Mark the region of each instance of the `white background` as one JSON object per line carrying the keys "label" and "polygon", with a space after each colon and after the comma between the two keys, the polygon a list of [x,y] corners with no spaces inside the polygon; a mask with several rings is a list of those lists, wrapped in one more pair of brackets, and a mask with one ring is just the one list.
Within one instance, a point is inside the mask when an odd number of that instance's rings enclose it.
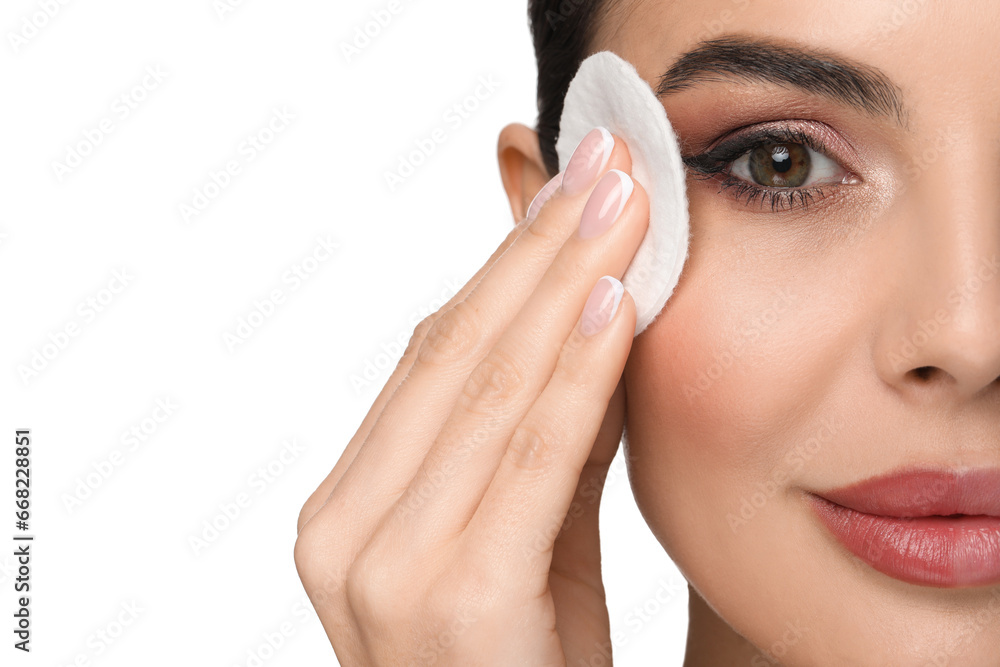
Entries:
{"label": "white background", "polygon": [[[448,298],[482,265],[513,223],[496,166],[496,135],[509,122],[535,123],[535,69],[524,1],[399,0],[401,9],[357,55],[342,50],[389,0],[350,2],[184,0],[178,2],[6,0],[0,18],[0,84],[4,93],[0,170],[0,297],[2,345],[0,490],[0,570],[5,664],[69,665],[335,665],[335,657],[296,575],[292,555],[297,511],[339,456],[390,372],[417,320]],[[681,664],[688,598],[680,575],[649,532],[634,504],[620,455],[609,478],[601,515],[611,622],[626,640],[614,649],[618,665]],[[17,427],[33,430],[32,653],[13,650],[14,434]],[[402,183],[391,189],[384,178],[440,127],[446,140]],[[275,289],[284,297],[267,319],[251,315]],[[239,345],[227,344],[242,319],[259,323]],[[292,632],[274,652],[265,641],[285,624]],[[233,520],[221,513],[242,495],[250,501]],[[295,119],[268,134],[276,110]],[[480,81],[493,77],[495,91],[474,99]],[[332,257],[318,249],[318,238],[339,245]],[[218,175],[231,160],[240,168],[228,181]],[[288,276],[295,268],[313,271],[299,284]],[[471,107],[465,119],[448,111],[463,102]],[[204,208],[185,219],[181,205]],[[156,401],[176,405],[167,416]],[[249,136],[269,143],[250,149]],[[117,634],[109,645],[98,632]],[[225,529],[206,533],[212,520]]]}

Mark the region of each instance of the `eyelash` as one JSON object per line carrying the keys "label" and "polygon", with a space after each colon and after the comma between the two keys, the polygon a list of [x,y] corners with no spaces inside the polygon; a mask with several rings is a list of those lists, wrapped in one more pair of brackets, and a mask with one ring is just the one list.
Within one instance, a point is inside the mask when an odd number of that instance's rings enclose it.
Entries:
{"label": "eyelash", "polygon": [[797,206],[807,207],[814,195],[824,198],[827,192],[821,187],[770,189],[732,175],[728,171],[736,160],[763,145],[781,143],[801,144],[827,156],[829,152],[818,138],[794,128],[779,127],[756,130],[732,139],[701,155],[683,158],[684,164],[696,173],[696,178],[703,180],[713,179],[721,173],[720,188],[724,190],[735,187],[734,196],[738,201],[744,197],[748,206],[760,197],[762,209],[766,198],[769,202],[773,211],[778,209],[780,203],[782,209],[791,209]]}

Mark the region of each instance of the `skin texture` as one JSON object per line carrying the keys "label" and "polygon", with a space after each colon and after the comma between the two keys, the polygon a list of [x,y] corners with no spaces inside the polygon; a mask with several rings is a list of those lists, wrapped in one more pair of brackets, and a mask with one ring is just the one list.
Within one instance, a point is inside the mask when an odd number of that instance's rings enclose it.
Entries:
{"label": "skin texture", "polygon": [[[824,665],[995,665],[1000,663],[1000,586],[941,588],[908,584],[879,573],[852,556],[821,525],[805,502],[805,492],[834,488],[907,466],[1000,467],[1000,285],[995,261],[1000,254],[1000,95],[994,65],[1000,58],[1000,10],[995,3],[753,0],[635,1],[610,16],[593,51],[610,49],[630,61],[653,88],[663,70],[699,40],[737,33],[821,48],[878,68],[898,84],[909,112],[907,130],[816,96],[757,82],[714,81],[662,98],[686,155],[696,155],[734,129],[772,120],[819,121],[833,131],[830,158],[860,178],[852,185],[831,186],[806,209],[776,212],[735,198],[712,181],[688,179],[692,236],[689,257],[676,290],[663,313],[633,344],[625,369],[628,468],[637,502],[652,531],[690,582],[691,616],[686,665],[751,664]],[[531,129],[514,124],[500,136],[500,169],[516,220],[547,179]],[[942,308],[948,323],[907,353],[905,343]],[[729,519],[764,488],[767,501],[735,528]]]}

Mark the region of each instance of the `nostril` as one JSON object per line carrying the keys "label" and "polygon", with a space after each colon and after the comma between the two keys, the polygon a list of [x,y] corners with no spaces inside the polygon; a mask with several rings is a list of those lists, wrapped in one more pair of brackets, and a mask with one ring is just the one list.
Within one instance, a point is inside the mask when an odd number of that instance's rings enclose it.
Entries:
{"label": "nostril", "polygon": [[931,366],[924,366],[912,370],[913,373],[922,380],[926,380],[930,378],[934,373],[935,369]]}

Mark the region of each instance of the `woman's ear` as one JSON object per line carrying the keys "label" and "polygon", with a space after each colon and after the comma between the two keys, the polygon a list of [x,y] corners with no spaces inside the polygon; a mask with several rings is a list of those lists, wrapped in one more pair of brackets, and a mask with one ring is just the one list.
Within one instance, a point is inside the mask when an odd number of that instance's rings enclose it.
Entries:
{"label": "woman's ear", "polygon": [[544,164],[536,131],[520,123],[511,123],[501,130],[498,141],[498,162],[503,185],[509,200],[515,224],[523,220],[534,197],[550,179]]}

